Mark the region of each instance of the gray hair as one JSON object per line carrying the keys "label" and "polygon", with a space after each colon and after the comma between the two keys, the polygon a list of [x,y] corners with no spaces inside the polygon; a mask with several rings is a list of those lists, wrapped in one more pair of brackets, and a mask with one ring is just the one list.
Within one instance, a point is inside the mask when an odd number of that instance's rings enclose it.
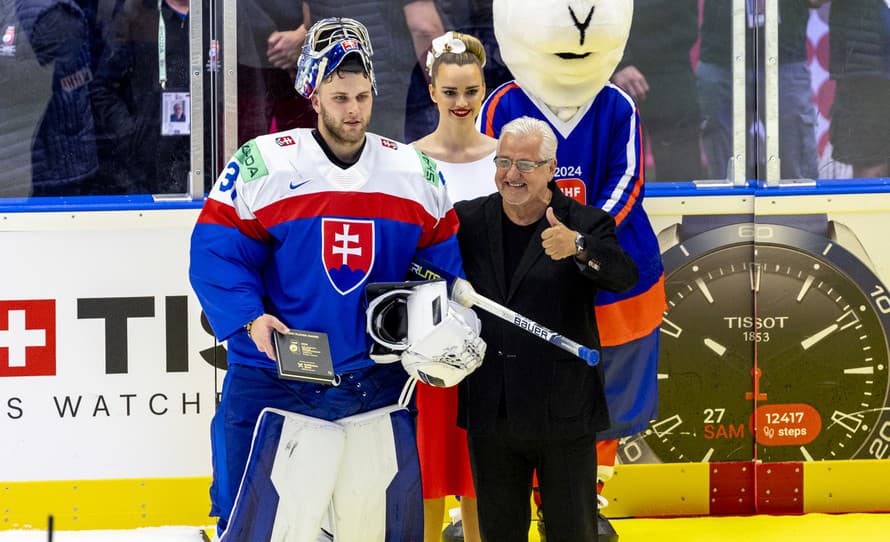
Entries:
{"label": "gray hair", "polygon": [[502,127],[500,138],[508,134],[518,138],[539,136],[541,140],[539,152],[540,159],[545,160],[555,159],[558,145],[557,138],[548,124],[541,120],[526,116],[522,116],[509,122]]}

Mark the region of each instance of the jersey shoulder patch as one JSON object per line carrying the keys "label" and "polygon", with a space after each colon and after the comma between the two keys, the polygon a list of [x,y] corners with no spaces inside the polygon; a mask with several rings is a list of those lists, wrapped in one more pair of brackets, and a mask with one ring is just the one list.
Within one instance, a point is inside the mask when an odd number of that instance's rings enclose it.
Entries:
{"label": "jersey shoulder patch", "polygon": [[241,166],[241,175],[244,182],[249,182],[268,175],[268,170],[255,140],[250,140],[237,150],[234,157]]}
{"label": "jersey shoulder patch", "polygon": [[438,187],[439,185],[439,178],[437,173],[438,169],[436,162],[431,158],[419,150],[415,148],[415,150],[420,160],[425,180],[433,186]]}

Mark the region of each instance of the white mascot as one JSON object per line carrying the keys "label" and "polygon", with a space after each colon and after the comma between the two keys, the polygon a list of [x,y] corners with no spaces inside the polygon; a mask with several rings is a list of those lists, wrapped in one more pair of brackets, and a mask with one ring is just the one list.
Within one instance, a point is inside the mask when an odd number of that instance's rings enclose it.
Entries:
{"label": "white mascot", "polygon": [[600,333],[608,402],[612,423],[611,429],[598,435],[598,474],[600,485],[611,477],[617,451],[617,438],[641,432],[656,415],[657,403],[656,371],[659,347],[659,330],[665,306],[663,269],[656,236],[642,205],[645,178],[641,126],[636,105],[627,93],[608,81],[622,57],[631,26],[633,0],[493,0],[494,30],[503,60],[515,78],[494,90],[486,101],[477,122],[484,133],[497,138],[504,123],[524,115],[548,121],[558,138],[557,167],[554,180],[564,193],[582,203],[601,208],[615,217],[619,242],[635,260],[640,276],[637,286],[621,294],[601,292],[597,299],[596,314]]}

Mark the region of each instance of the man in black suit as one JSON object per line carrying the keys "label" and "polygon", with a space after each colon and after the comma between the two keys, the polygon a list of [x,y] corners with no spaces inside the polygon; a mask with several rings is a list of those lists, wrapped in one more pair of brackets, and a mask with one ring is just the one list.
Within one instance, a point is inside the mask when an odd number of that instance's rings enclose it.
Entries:
{"label": "man in black suit", "polygon": [[[527,540],[530,518],[532,474],[536,469],[548,515],[546,536],[549,542],[589,542],[597,538],[596,460],[595,433],[610,426],[601,366],[592,367],[509,323],[480,311],[482,336],[489,346],[482,366],[460,384],[459,423],[467,429],[472,470],[478,498],[479,523],[483,540],[512,542]],[[593,303],[598,288],[622,292],[637,282],[637,268],[617,242],[613,217],[597,208],[582,205],[563,195],[552,179],[556,166],[556,138],[546,122],[522,116],[504,126],[498,145],[495,180],[499,193],[454,205],[461,223],[458,238],[467,278],[478,292],[590,348],[600,347]]]}

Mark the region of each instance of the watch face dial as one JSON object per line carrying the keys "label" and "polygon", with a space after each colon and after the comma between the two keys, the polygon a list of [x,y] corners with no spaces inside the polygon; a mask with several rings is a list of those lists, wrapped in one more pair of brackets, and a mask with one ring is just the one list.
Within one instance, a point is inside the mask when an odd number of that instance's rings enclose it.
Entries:
{"label": "watch face dial", "polygon": [[[729,460],[751,460],[754,455],[754,439],[748,423],[751,411],[752,375],[754,354],[753,343],[746,339],[744,323],[751,321],[754,307],[751,286],[753,273],[754,245],[749,242],[713,251],[674,270],[665,281],[668,308],[663,320],[658,374],[659,384],[659,417],[642,435],[645,444],[635,443],[650,461],[653,455],[664,462],[687,462]],[[639,451],[626,442],[622,460],[632,459]]]}
{"label": "watch face dial", "polygon": [[742,461],[756,459],[771,461],[890,457],[890,417],[886,413],[888,393],[886,328],[890,327],[890,299],[875,275],[850,253],[821,236],[785,226],[747,223],[718,228],[701,234],[664,252],[668,306],[662,328],[659,367],[659,417],[642,434],[626,439],[618,455],[622,462]]}
{"label": "watch face dial", "polygon": [[872,434],[882,418],[887,400],[888,376],[888,350],[885,329],[888,307],[875,303],[884,288],[874,275],[850,253],[828,240],[797,230],[775,226],[772,233],[782,235],[788,244],[758,243],[756,260],[762,272],[761,288],[755,292],[757,313],[761,318],[785,319],[756,345],[756,359],[762,375],[755,419],[759,459],[766,461],[792,461],[865,457]]}

